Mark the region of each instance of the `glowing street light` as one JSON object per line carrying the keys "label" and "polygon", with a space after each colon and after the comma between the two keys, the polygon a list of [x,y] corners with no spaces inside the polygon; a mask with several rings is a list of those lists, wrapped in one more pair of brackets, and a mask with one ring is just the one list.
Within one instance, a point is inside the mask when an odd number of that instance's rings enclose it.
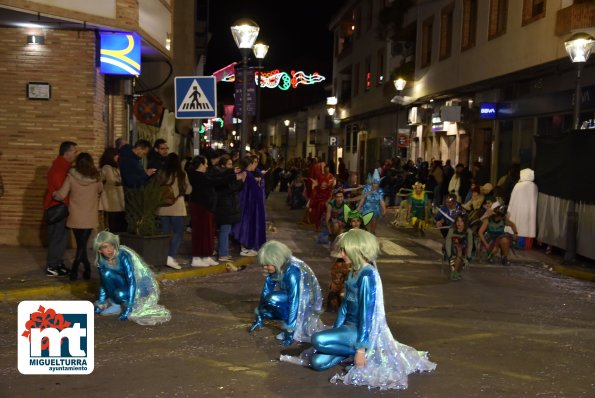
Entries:
{"label": "glowing street light", "polygon": [[249,19],[240,19],[230,28],[235,42],[241,53],[242,57],[243,80],[242,83],[242,122],[240,152],[241,157],[244,157],[246,149],[246,142],[248,134],[248,116],[247,112],[248,70],[247,66],[248,62],[248,56],[257,38],[259,31],[259,26],[253,21]]}

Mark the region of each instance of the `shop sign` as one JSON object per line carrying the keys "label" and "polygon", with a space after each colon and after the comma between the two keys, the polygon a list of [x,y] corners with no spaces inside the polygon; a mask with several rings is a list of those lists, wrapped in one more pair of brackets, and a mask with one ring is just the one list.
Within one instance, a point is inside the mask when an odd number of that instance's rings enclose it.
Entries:
{"label": "shop sign", "polygon": [[132,33],[114,33],[100,32],[100,72],[104,74],[123,75],[131,75],[136,76],[140,75],[141,69],[141,39],[139,35]]}
{"label": "shop sign", "polygon": [[481,102],[480,105],[480,119],[496,119],[497,111],[497,105],[496,103],[488,102]]}

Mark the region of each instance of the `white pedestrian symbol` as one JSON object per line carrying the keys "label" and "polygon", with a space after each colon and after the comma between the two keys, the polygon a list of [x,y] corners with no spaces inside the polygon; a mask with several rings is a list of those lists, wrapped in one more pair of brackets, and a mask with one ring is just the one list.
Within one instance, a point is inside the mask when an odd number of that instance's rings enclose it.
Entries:
{"label": "white pedestrian symbol", "polygon": [[193,81],[184,97],[183,101],[178,108],[178,112],[201,111],[214,111],[212,104],[209,102],[207,97],[198,83],[197,80],[193,80]]}

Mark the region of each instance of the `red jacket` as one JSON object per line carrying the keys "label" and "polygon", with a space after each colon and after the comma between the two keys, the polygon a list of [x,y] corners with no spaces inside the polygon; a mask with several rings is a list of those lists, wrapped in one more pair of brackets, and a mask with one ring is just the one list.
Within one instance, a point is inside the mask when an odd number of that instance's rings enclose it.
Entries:
{"label": "red jacket", "polygon": [[[71,164],[65,160],[64,156],[58,156],[54,161],[48,172],[47,179],[47,190],[44,199],[44,209],[47,209],[52,206],[61,203],[53,199],[52,194],[61,188],[71,167]],[[68,205],[68,197],[67,196],[64,201]]]}

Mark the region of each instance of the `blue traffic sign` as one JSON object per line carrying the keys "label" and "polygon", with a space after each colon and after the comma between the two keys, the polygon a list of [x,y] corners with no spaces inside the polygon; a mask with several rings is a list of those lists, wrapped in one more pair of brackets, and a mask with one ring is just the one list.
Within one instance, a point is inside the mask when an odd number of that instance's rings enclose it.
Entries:
{"label": "blue traffic sign", "polygon": [[217,117],[216,94],[216,82],[214,76],[188,76],[184,77],[175,77],[175,117],[178,119],[189,119],[212,118]]}

